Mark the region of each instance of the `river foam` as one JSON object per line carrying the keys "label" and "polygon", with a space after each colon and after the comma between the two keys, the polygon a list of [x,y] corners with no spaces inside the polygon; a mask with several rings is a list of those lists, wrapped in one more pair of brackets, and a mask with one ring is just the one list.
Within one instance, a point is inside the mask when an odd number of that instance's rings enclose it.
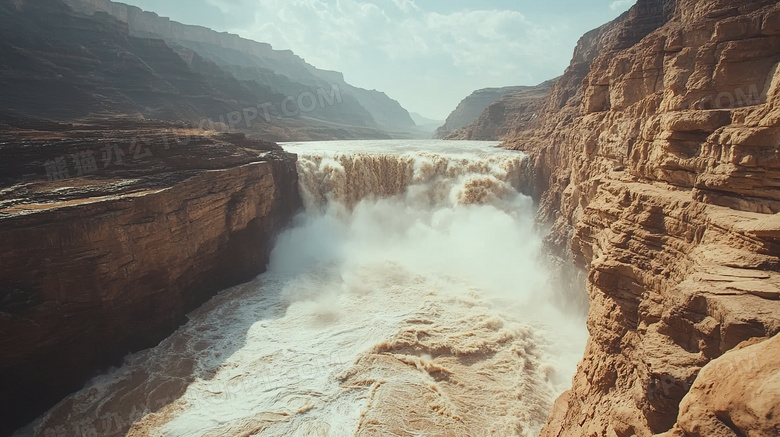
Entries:
{"label": "river foam", "polygon": [[542,254],[541,239],[533,224],[533,201],[518,192],[525,185],[525,156],[494,148],[496,143],[423,141],[288,143],[285,148],[299,154],[299,180],[306,209],[278,239],[267,272],[253,282],[223,292],[189,316],[191,321],[155,348],[131,355],[122,367],[98,378],[54,408],[37,425],[37,435],[50,435],[59,429],[100,435],[205,436],[530,436],[538,434],[555,397],[568,386],[585,341],[584,319],[563,310]]}

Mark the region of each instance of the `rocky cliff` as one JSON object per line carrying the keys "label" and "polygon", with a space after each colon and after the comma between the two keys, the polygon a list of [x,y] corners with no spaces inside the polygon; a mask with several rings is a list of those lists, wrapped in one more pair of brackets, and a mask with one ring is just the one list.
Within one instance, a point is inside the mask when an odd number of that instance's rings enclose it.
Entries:
{"label": "rocky cliff", "polygon": [[642,0],[617,20],[582,37],[567,73],[554,85],[536,121],[519,129],[506,144],[531,154],[534,164],[535,194],[540,201],[540,219],[552,223],[549,246],[588,272],[587,291],[590,302],[587,326],[591,336],[570,390],[558,399],[542,436],[711,436],[778,435],[780,431],[777,336],[780,326],[780,6],[773,0]]}
{"label": "rocky cliff", "polygon": [[451,114],[447,118],[444,124],[436,130],[434,138],[444,139],[460,129],[465,127],[477,120],[489,106],[506,95],[527,91],[534,87],[518,86],[513,87],[489,88],[478,90],[473,93],[462,100]]}
{"label": "rocky cliff", "polygon": [[5,118],[0,139],[0,241],[4,242],[0,260],[0,375],[2,389],[0,435],[32,419],[105,367],[118,364],[126,353],[152,346],[170,334],[185,318],[185,314],[222,289],[251,279],[263,271],[274,236],[300,207],[294,157],[273,144],[247,139],[241,134],[219,134],[168,124],[116,122],[102,125],[69,126]]}
{"label": "rocky cliff", "polygon": [[106,0],[63,0],[76,11],[89,15],[99,12],[106,13],[126,24],[133,36],[145,38],[157,38],[165,40],[168,44],[185,46],[230,72],[240,72],[237,77],[266,85],[274,92],[298,97],[302,92],[312,92],[316,94],[318,89],[330,90],[333,85],[338,88],[343,99],[338,105],[320,108],[307,114],[307,116],[329,122],[335,122],[364,127],[371,127],[388,131],[410,131],[415,125],[407,111],[396,101],[381,92],[362,89],[348,84],[341,73],[319,69],[309,64],[289,50],[274,50],[271,45],[242,38],[237,35],[219,32],[204,27],[183,24],[133,6]]}
{"label": "rocky cliff", "polygon": [[272,50],[268,45],[194,26],[186,26],[128,6],[102,1],[67,0],[74,10],[61,0],[0,0],[0,53],[4,61],[0,66],[0,112],[30,117],[43,117],[60,121],[81,121],[92,118],[128,117],[177,121],[210,121],[223,123],[233,131],[243,131],[266,139],[280,141],[320,139],[390,138],[388,131],[409,131],[415,125],[401,105],[381,93],[348,86],[341,74],[318,70],[290,52]]}
{"label": "rocky cliff", "polygon": [[515,131],[522,131],[537,118],[545,97],[549,94],[551,86],[558,80],[554,79],[533,87],[523,87],[518,91],[514,91],[504,95],[489,105],[475,121],[447,135],[445,139],[460,140],[502,140],[512,136]]}

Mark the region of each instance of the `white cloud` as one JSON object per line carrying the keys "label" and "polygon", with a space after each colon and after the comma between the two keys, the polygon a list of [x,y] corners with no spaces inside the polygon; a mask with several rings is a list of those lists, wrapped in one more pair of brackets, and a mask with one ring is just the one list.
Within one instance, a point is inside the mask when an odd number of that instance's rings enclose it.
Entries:
{"label": "white cloud", "polygon": [[576,41],[585,32],[614,18],[621,8],[627,9],[634,0],[588,0],[580,3],[567,0],[548,0],[541,2],[526,0],[353,0],[123,0],[187,23],[203,25],[272,44],[276,49],[290,49],[317,67],[341,71],[350,83],[367,88],[382,90],[411,110],[442,119],[466,95],[478,88],[497,86],[535,84],[562,73],[569,60]]}
{"label": "white cloud", "polygon": [[610,5],[610,9],[614,11],[622,11],[627,9],[634,4],[636,0],[614,0]]}
{"label": "white cloud", "polygon": [[419,7],[416,4],[414,0],[392,0],[400,10],[407,13],[419,11]]}
{"label": "white cloud", "polygon": [[445,15],[434,13],[425,14],[419,19],[410,18],[403,23],[401,28],[406,44],[389,44],[384,47],[385,52],[395,59],[414,54],[412,42],[423,41],[427,42],[423,47],[428,49],[422,54],[430,54],[432,49],[448,55],[453,65],[471,74],[495,75],[502,72],[528,73],[528,67],[549,62],[557,47],[565,50],[556,39],[554,27],[542,27],[529,21],[521,13],[513,11],[478,10],[458,12]]}
{"label": "white cloud", "polygon": [[546,63],[556,56],[570,57],[570,48],[562,46],[554,27],[545,27],[531,22],[519,12],[506,10],[475,10],[454,12],[446,15],[423,11],[412,0],[374,0],[367,2],[352,0],[341,0],[335,3],[324,0],[261,0],[253,26],[247,29],[235,29],[242,34],[261,41],[269,42],[277,48],[290,48],[313,64],[323,68],[341,69],[357,56],[365,58],[364,53],[372,52],[394,62],[415,62],[426,56],[448,61],[443,67],[457,68],[470,74],[492,76],[508,73],[527,74],[529,67]]}

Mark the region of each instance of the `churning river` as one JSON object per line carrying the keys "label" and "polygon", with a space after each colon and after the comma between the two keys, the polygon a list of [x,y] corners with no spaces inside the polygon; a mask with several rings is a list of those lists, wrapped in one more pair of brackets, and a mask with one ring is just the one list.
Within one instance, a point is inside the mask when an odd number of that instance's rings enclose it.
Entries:
{"label": "churning river", "polygon": [[277,240],[268,271],[250,283],[224,291],[190,315],[190,321],[157,347],[129,356],[123,366],[97,378],[50,411],[38,424],[37,436],[115,435],[188,437],[197,436],[533,436],[539,433],[556,396],[568,387],[586,340],[583,311],[571,311],[570,298],[556,289],[554,276],[542,251],[541,236],[534,225],[534,204],[519,191],[528,179],[524,154],[496,148],[497,142],[379,141],[288,143],[283,147],[299,155],[298,170],[305,210]]}

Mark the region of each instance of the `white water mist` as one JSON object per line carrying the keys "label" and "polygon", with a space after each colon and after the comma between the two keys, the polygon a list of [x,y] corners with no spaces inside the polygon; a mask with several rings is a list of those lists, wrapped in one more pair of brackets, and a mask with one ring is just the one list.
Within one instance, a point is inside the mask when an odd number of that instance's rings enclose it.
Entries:
{"label": "white water mist", "polygon": [[534,205],[518,191],[526,182],[524,155],[495,148],[492,143],[424,141],[289,143],[285,148],[299,154],[299,176],[306,209],[276,241],[268,271],[252,284],[222,293],[191,316],[191,321],[156,348],[132,356],[123,368],[99,379],[72,397],[65,408],[73,418],[87,410],[102,414],[101,406],[132,393],[145,394],[152,389],[132,382],[141,374],[173,382],[169,369],[192,362],[183,394],[164,408],[138,419],[128,435],[189,436],[214,435],[316,436],[411,435],[536,436],[556,396],[569,385],[586,338],[583,319],[561,313],[542,254],[541,239],[533,225]]}

